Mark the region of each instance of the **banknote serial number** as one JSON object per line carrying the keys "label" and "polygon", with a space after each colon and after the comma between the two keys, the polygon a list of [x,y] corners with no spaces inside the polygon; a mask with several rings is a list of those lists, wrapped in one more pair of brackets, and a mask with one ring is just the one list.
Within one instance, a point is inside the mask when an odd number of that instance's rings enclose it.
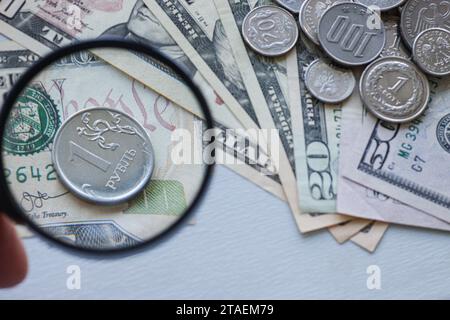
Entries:
{"label": "banknote serial number", "polygon": [[15,169],[4,168],[4,175],[6,179],[8,184],[11,184],[15,182],[20,183],[25,183],[34,180],[40,182],[41,180],[46,181],[52,181],[57,180],[57,175],[55,170],[53,164],[48,164],[42,167],[34,166],[21,166]]}
{"label": "banknote serial number", "polygon": [[397,153],[400,158],[404,160],[412,161],[412,164],[410,166],[413,171],[420,173],[424,170],[424,166],[426,165],[426,159],[420,155],[414,154],[414,145],[419,136],[420,132],[420,125],[424,121],[420,118],[413,121],[407,126],[402,140],[403,140],[399,147],[398,153]]}
{"label": "banknote serial number", "polygon": [[228,316],[233,315],[271,315],[274,313],[274,309],[273,305],[263,304],[222,304],[217,306],[191,306],[184,304],[182,306],[178,306],[176,313],[178,315],[194,315],[201,316],[205,318],[211,315],[224,315]]}

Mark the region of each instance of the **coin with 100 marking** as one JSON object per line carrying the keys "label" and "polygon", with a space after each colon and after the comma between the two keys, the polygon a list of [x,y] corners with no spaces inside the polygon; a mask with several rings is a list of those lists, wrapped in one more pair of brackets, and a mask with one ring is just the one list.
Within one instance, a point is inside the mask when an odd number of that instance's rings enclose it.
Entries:
{"label": "coin with 100 marking", "polygon": [[348,2],[348,0],[306,0],[301,7],[299,15],[299,19],[300,25],[303,31],[308,37],[311,40],[316,44],[319,45],[318,32],[319,23],[320,19],[325,11],[330,7],[335,4],[344,2]]}
{"label": "coin with 100 marking", "polygon": [[347,3],[340,3],[330,7],[322,16],[319,23],[319,41],[326,53],[334,60],[347,66],[356,66],[368,64],[379,56],[385,46],[386,37],[383,23],[378,14],[362,4],[346,2]]}

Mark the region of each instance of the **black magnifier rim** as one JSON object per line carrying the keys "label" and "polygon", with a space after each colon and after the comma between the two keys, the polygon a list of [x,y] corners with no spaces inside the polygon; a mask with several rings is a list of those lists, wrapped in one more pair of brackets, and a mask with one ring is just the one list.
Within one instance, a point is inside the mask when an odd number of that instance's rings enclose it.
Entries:
{"label": "black magnifier rim", "polygon": [[[53,63],[64,57],[80,51],[105,48],[129,50],[146,55],[161,62],[173,70],[190,89],[196,98],[204,114],[204,120],[208,129],[213,129],[213,119],[209,110],[208,105],[203,95],[198,87],[188,75],[184,67],[178,64],[151,46],[127,40],[114,38],[103,38],[99,39],[82,41],[62,47],[52,52],[41,58],[26,71],[19,79],[8,93],[0,113],[0,141],[3,142],[5,127],[7,121],[11,110],[17,99],[26,87],[37,75]],[[214,163],[206,163],[206,170],[201,187],[195,196],[193,201],[180,218],[172,225],[154,237],[150,239],[131,247],[108,248],[106,249],[84,248],[59,240],[42,231],[37,224],[27,217],[15,200],[13,195],[10,190],[4,174],[4,163],[3,156],[0,156],[0,168],[2,171],[0,174],[0,191],[2,195],[2,202],[1,207],[7,215],[17,222],[24,223],[39,235],[53,243],[80,254],[90,254],[106,256],[115,256],[121,254],[128,254],[141,250],[150,245],[159,242],[170,235],[180,227],[193,212],[203,198],[211,179]]]}

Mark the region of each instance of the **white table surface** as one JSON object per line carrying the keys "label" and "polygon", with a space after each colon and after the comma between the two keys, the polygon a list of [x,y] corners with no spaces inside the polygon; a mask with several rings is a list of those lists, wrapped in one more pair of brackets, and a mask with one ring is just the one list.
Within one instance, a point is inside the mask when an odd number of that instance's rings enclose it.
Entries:
{"label": "white table surface", "polygon": [[[338,245],[328,232],[319,232],[305,236],[299,233],[286,204],[225,168],[218,166],[206,199],[196,213],[196,225],[183,227],[176,235],[158,246],[144,252],[121,259],[105,260],[82,258],[62,251],[37,238],[25,241],[30,260],[30,272],[25,282],[14,289],[0,290],[0,299],[33,298],[45,299],[106,298],[152,299],[157,298],[203,299],[234,298],[370,298],[450,298],[450,234],[396,226],[389,228],[376,253],[370,254],[350,242],[342,246]],[[68,275],[66,271],[69,265],[78,265],[81,269],[81,290],[68,290],[66,284]],[[368,290],[366,283],[368,275],[365,270],[371,265],[378,265],[381,271],[381,290]]]}

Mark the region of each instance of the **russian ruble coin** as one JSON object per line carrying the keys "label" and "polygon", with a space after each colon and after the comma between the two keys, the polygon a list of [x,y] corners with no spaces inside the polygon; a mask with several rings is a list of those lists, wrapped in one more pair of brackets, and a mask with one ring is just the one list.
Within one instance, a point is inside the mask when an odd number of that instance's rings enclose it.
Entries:
{"label": "russian ruble coin", "polygon": [[406,0],[355,0],[355,2],[360,3],[367,6],[380,11],[387,11],[398,7],[402,5]]}
{"label": "russian ruble coin", "polygon": [[409,47],[412,48],[416,37],[423,31],[432,28],[442,28],[450,31],[450,2],[443,0],[409,0],[402,9],[401,20],[401,29],[403,38]]}
{"label": "russian ruble coin", "polygon": [[279,56],[288,53],[295,45],[298,39],[299,31],[294,17],[285,9],[271,5],[264,5],[255,8],[248,13],[243,22],[242,27],[242,31],[243,37],[247,44],[254,50],[260,54],[266,56]]}
{"label": "russian ruble coin", "polygon": [[386,42],[382,52],[381,51],[380,57],[397,56],[402,57],[406,59],[411,59],[411,54],[407,47],[405,46],[401,36],[400,29],[400,20],[399,16],[391,15],[383,20],[385,28],[386,36]]}
{"label": "russian ruble coin", "polygon": [[445,76],[450,75],[450,31],[440,28],[434,28],[423,31],[414,41],[413,52],[414,60],[423,71],[431,75],[438,76]]}
{"label": "russian ruble coin", "polygon": [[304,0],[274,0],[277,4],[285,8],[294,13],[299,13],[300,9],[301,6]]}
{"label": "russian ruble coin", "polygon": [[335,4],[344,2],[348,2],[348,0],[307,0],[304,1],[300,10],[299,16],[299,20],[301,28],[308,38],[314,42],[315,44],[320,45],[318,37],[318,31],[319,23],[320,19],[325,11],[330,7]]}
{"label": "russian ruble coin", "polygon": [[427,77],[411,62],[403,58],[395,57],[386,57],[377,60],[367,67],[363,73],[360,80],[360,91],[361,97],[367,108],[377,117],[388,122],[397,123],[409,122],[422,114],[426,108],[430,94],[430,90]]}
{"label": "russian ruble coin", "polygon": [[305,74],[305,83],[308,90],[314,97],[323,102],[332,104],[341,102],[348,98],[352,93],[355,87],[356,81],[352,71],[347,69],[342,68],[335,65],[329,61],[322,59],[317,59],[310,64]]}
{"label": "russian ruble coin", "polygon": [[52,152],[52,159],[60,181],[76,196],[90,202],[109,205],[122,203],[132,198],[145,188],[151,178],[154,166],[154,151],[149,137],[144,128],[136,121],[121,111],[101,107],[83,110],[74,114],[64,122],[56,134]]}
{"label": "russian ruble coin", "polygon": [[364,5],[356,3],[345,2],[336,4],[325,11],[320,20],[318,37],[320,43],[327,54],[334,60],[346,66],[356,66],[368,64],[377,58],[383,50],[386,40],[386,36],[383,23],[377,13]]}

